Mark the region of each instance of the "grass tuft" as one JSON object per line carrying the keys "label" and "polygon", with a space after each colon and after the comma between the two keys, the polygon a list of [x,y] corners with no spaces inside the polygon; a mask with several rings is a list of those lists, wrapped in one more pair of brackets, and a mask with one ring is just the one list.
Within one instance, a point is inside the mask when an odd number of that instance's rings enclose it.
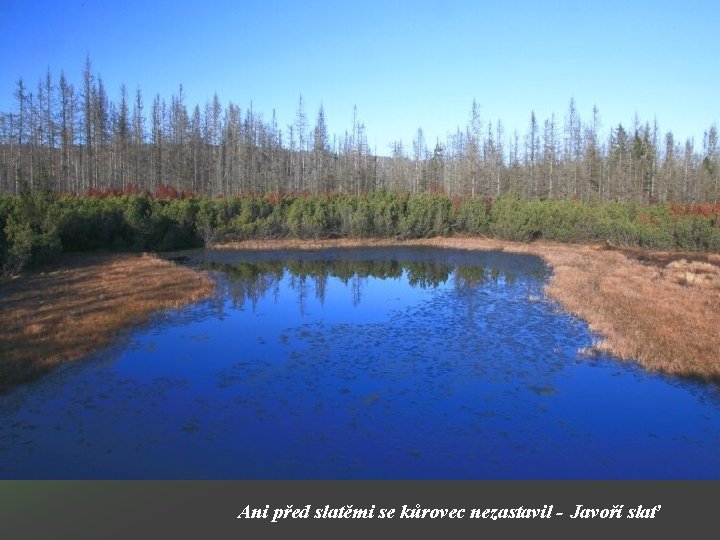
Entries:
{"label": "grass tuft", "polygon": [[174,308],[209,297],[215,286],[207,275],[150,255],[93,255],[63,256],[52,269],[0,281],[0,318],[3,322],[3,330],[0,336],[0,392],[43,375],[59,364],[76,360],[108,344],[123,329],[146,320],[155,311]]}

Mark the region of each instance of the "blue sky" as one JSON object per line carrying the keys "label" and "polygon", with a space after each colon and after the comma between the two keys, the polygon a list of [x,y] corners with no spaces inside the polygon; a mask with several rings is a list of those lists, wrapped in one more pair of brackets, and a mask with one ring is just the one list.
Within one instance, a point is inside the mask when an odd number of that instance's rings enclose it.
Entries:
{"label": "blue sky", "polygon": [[720,118],[718,99],[720,84],[720,3],[715,1],[637,1],[569,2],[418,0],[411,2],[279,0],[185,2],[180,1],[0,0],[0,111],[12,110],[15,83],[21,76],[32,89],[48,68],[56,79],[62,69],[79,88],[86,53],[114,100],[123,81],[132,95],[139,85],[144,93],[147,110],[155,93],[168,100],[182,82],[188,107],[205,103],[216,91],[224,105],[231,101],[244,109],[251,105],[268,120],[275,108],[282,128],[293,121],[299,97],[302,93],[311,125],[322,101],[331,133],[350,129],[355,104],[371,144],[382,154],[392,140],[402,139],[408,149],[418,126],[423,128],[429,144],[468,122],[473,98],[478,102],[483,120],[504,121],[506,133],[525,133],[532,109],[541,121],[554,113],[561,123],[572,96],[582,118],[589,120],[594,103],[599,109],[604,133],[617,123],[631,124],[636,113],[642,121],[658,120],[661,131],[672,130],[678,139],[694,136],[699,146],[704,131]]}

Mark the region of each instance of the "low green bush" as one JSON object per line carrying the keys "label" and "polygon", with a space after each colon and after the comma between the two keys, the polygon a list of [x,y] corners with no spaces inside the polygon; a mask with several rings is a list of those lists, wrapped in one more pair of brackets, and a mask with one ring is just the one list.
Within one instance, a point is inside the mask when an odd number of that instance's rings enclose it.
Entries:
{"label": "low green bush", "polygon": [[57,196],[48,192],[24,193],[18,196],[0,196],[0,266],[6,273],[46,262],[62,251],[82,251],[102,249],[147,250],[171,250],[199,246],[217,241],[274,238],[382,237],[419,238],[455,234],[492,236],[503,239],[527,242],[542,239],[560,242],[610,242],[614,244],[668,250],[720,251],[720,226],[708,216],[674,212],[669,205],[547,199],[525,199],[516,192],[508,192],[493,200],[471,198],[452,200],[443,195],[409,195],[380,190],[367,195],[239,196],[213,199],[207,196],[185,199],[157,198],[145,193],[102,197]]}

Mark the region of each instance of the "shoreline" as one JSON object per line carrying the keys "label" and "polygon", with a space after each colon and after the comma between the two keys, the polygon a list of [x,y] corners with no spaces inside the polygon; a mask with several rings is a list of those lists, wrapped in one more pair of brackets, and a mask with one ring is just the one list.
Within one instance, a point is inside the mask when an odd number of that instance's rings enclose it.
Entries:
{"label": "shoreline", "polygon": [[158,312],[179,307],[209,297],[215,287],[213,280],[206,274],[178,265],[154,255],[140,254],[79,253],[62,255],[51,267],[0,281],[0,318],[3,322],[3,331],[0,337],[0,395],[19,385],[38,379],[60,364],[77,361],[109,344],[121,332],[145,321]]}
{"label": "shoreline", "polygon": [[699,252],[672,252],[619,248],[604,244],[565,244],[545,242],[522,243],[481,237],[437,237],[423,239],[401,240],[373,238],[299,240],[285,239],[259,241],[253,240],[214,245],[208,249],[243,249],[262,250],[285,249],[316,249],[346,247],[422,246],[487,251],[496,250],[540,256],[550,268],[551,275],[543,291],[565,310],[586,322],[592,332],[601,337],[580,353],[590,356],[600,352],[610,354],[626,361],[635,361],[647,370],[720,383],[720,254]]}
{"label": "shoreline", "polygon": [[[542,242],[522,243],[477,237],[438,237],[408,240],[373,238],[303,240],[299,239],[254,240],[213,245],[206,249],[278,250],[283,249],[315,250],[323,248],[417,246],[531,254],[541,257],[552,271],[543,291],[563,309],[585,321],[593,333],[601,337],[580,354],[608,353],[625,360],[636,361],[647,370],[720,383],[720,254],[659,252],[616,248],[606,245],[563,244]],[[156,313],[208,298],[216,287],[209,275],[174,263],[168,258],[181,251],[156,255],[87,253],[63,256],[53,268],[0,281],[0,313],[6,329],[0,339],[0,394],[43,375],[59,364],[76,361],[107,345],[123,330],[143,322]]]}

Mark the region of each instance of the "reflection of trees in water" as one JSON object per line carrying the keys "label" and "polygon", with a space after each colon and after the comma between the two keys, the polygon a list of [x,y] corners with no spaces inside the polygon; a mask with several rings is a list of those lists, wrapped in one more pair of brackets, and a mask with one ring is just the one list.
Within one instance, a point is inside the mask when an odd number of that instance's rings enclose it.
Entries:
{"label": "reflection of trees in water", "polygon": [[435,288],[446,282],[453,270],[452,266],[438,263],[414,262],[407,262],[405,266],[408,282],[413,287],[418,286],[423,289],[431,288]]}
{"label": "reflection of trees in water", "polygon": [[329,278],[335,278],[351,288],[353,305],[357,308],[362,298],[362,289],[368,278],[387,279],[398,279],[405,275],[410,286],[423,289],[436,288],[447,282],[452,276],[456,290],[469,292],[480,286],[497,283],[501,278],[510,285],[517,279],[512,273],[503,272],[499,268],[480,266],[456,266],[445,263],[389,260],[369,261],[331,260],[295,260],[291,261],[260,261],[231,264],[225,263],[206,263],[205,269],[222,273],[226,277],[224,281],[225,293],[232,299],[234,307],[242,307],[249,302],[253,307],[271,291],[277,303],[283,279],[288,276],[288,287],[296,292],[300,312],[305,314],[310,282],[313,286],[316,299],[323,305],[325,301]]}
{"label": "reflection of trees in water", "polygon": [[488,278],[488,273],[485,267],[479,266],[472,267],[458,267],[455,272],[454,281],[456,290],[463,291],[470,291],[486,282]]}
{"label": "reflection of trees in water", "polygon": [[321,304],[324,304],[326,294],[328,274],[322,274],[315,277],[314,280],[315,293],[316,297]]}
{"label": "reflection of trees in water", "polygon": [[456,291],[471,291],[479,286],[496,285],[500,282],[512,287],[518,280],[519,276],[512,272],[503,271],[498,268],[476,265],[474,266],[456,266],[454,274],[454,282]]}
{"label": "reflection of trees in water", "polygon": [[224,288],[223,295],[231,298],[234,307],[241,308],[248,302],[254,307],[260,299],[264,297],[272,290],[276,301],[279,297],[280,283],[284,275],[284,265],[280,262],[261,262],[259,263],[244,263],[236,264],[214,263],[204,264],[204,269],[222,273],[226,278],[226,282],[221,282],[220,286]]}

